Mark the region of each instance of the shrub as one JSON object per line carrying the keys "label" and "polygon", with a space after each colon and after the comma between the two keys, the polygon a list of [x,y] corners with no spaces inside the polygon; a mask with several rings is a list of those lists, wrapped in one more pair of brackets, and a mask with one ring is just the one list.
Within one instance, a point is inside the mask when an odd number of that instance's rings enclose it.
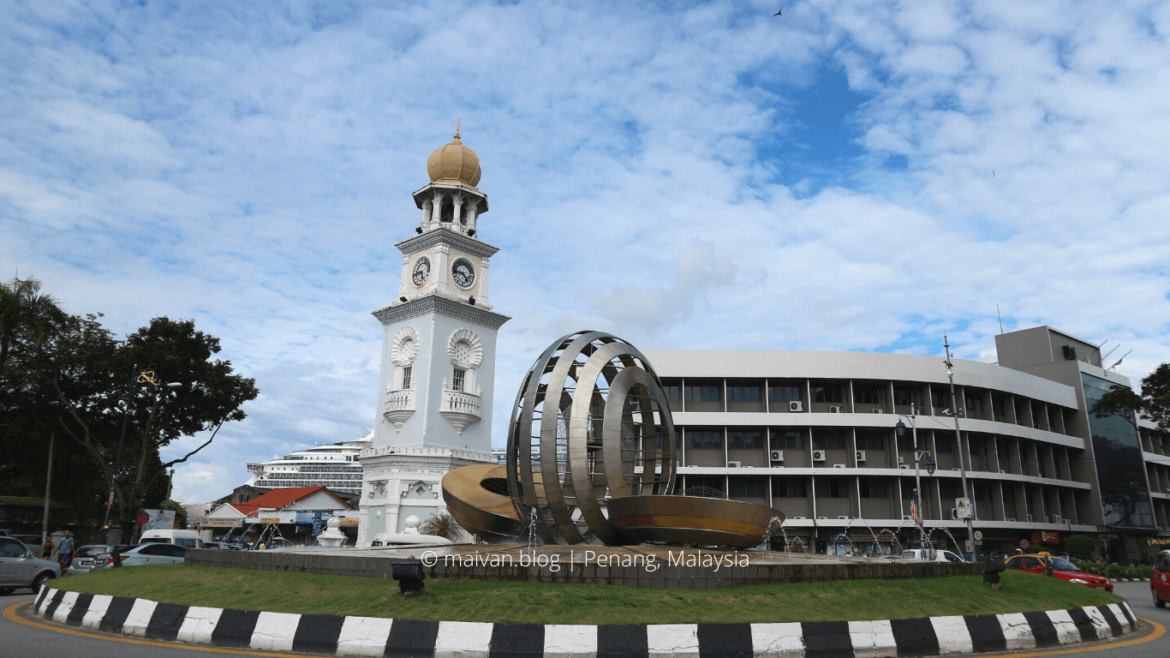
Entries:
{"label": "shrub", "polygon": [[1065,541],[1065,547],[1066,551],[1081,558],[1083,560],[1089,560],[1092,556],[1094,548],[1092,540],[1087,535],[1069,535]]}

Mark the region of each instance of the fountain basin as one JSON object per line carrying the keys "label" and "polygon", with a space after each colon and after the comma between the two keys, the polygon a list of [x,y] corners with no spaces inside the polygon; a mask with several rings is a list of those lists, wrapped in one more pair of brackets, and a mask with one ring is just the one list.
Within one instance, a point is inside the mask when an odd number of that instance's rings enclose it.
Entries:
{"label": "fountain basin", "polygon": [[724,546],[738,548],[752,548],[764,542],[769,534],[769,524],[775,517],[783,522],[783,515],[774,509],[734,500],[672,495],[641,495],[608,499],[607,506],[609,521],[624,536],[635,542],[660,542],[668,544],[706,546]]}

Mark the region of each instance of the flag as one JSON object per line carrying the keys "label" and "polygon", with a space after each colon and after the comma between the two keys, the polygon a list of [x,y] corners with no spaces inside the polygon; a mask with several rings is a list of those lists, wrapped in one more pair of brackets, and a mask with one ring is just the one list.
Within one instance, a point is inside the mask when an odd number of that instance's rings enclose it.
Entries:
{"label": "flag", "polygon": [[911,501],[910,506],[911,515],[914,521],[917,525],[921,525],[922,523],[921,519],[918,512],[917,499],[917,491],[913,493]]}

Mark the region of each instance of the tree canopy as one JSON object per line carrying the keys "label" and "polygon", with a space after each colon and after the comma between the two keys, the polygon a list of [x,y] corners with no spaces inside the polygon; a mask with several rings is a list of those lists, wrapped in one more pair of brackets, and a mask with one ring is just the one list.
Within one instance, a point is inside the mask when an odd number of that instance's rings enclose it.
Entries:
{"label": "tree canopy", "polygon": [[1142,380],[1140,395],[1127,386],[1115,386],[1095,403],[1091,411],[1099,418],[1110,416],[1119,416],[1131,421],[1134,413],[1153,422],[1164,436],[1170,432],[1170,364],[1162,364]]}
{"label": "tree canopy", "polygon": [[[71,477],[81,477],[83,482],[62,482],[62,489],[79,488],[77,505],[94,507],[100,516],[105,491],[115,490],[114,518],[126,524],[141,505],[163,503],[166,469],[186,461],[211,443],[224,423],[246,418],[241,406],[259,395],[253,380],[235,374],[230,361],[214,358],[221,350],[219,339],[197,330],[194,321],[160,317],[120,340],[100,324],[100,315],[75,316],[62,313],[53,300],[25,281],[5,284],[0,315],[0,339],[5,340],[4,362],[0,362],[0,472],[23,478],[21,487],[34,494],[37,481],[43,486],[49,434],[56,434],[54,498],[58,497],[57,455],[84,462],[72,465]],[[208,439],[179,457],[163,462],[159,453],[174,442],[204,432],[212,432]],[[116,466],[123,424],[126,431],[120,466]]]}

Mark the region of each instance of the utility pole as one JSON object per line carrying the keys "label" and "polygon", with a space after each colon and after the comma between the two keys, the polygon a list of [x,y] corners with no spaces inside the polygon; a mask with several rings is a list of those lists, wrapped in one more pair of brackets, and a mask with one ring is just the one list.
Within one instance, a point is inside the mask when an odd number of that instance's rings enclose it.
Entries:
{"label": "utility pole", "polygon": [[55,437],[55,433],[50,433],[50,443],[48,455],[48,466],[44,504],[43,511],[42,534],[41,541],[42,545],[47,541],[50,507],[51,484],[53,456]]}
{"label": "utility pole", "polygon": [[968,483],[964,460],[964,452],[959,423],[959,414],[955,389],[952,357],[949,347],[949,341],[944,333],[944,345],[946,356],[945,363],[950,384],[950,392],[952,400],[952,412],[954,417],[963,493],[963,498],[967,500],[969,508],[966,521],[968,532],[968,538],[971,543],[971,549],[972,559],[974,559],[975,549],[975,540],[973,528],[973,520],[975,508],[969,494]]}

